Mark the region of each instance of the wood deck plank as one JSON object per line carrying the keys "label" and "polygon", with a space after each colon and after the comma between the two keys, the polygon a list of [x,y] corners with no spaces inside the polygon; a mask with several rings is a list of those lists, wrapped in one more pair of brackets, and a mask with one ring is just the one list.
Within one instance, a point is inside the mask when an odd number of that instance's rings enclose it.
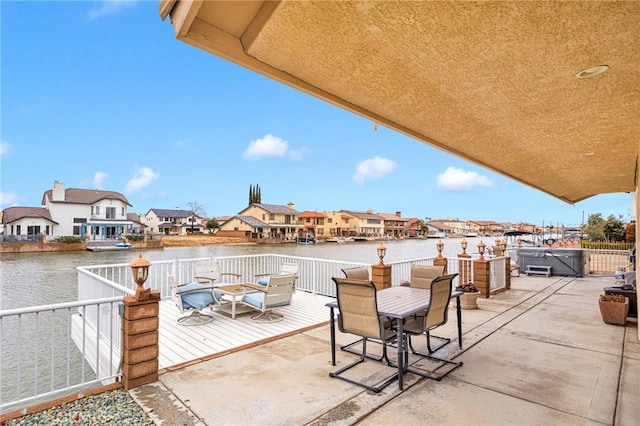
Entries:
{"label": "wood deck plank", "polygon": [[192,326],[184,326],[176,322],[182,315],[171,299],[162,300],[160,304],[160,321],[159,342],[160,350],[159,363],[160,368],[167,368],[180,364],[218,353],[230,351],[246,345],[322,323],[327,321],[329,312],[325,304],[336,299],[300,291],[293,294],[292,304],[275,310],[284,315],[284,319],[279,322],[264,324],[254,322],[249,318],[258,311],[240,314],[233,319],[227,314],[213,311],[214,320],[207,324]]}

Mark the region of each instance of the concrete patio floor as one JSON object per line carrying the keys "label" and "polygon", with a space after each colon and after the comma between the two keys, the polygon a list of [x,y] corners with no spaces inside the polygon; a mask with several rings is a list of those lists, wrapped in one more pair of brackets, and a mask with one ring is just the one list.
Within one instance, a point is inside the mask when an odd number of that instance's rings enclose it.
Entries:
{"label": "concrete patio floor", "polygon": [[[611,285],[612,277],[521,277],[513,277],[511,290],[479,301],[480,310],[463,310],[463,351],[452,343],[437,353],[464,361],[464,365],[439,382],[408,373],[405,377],[404,391],[399,391],[396,381],[378,394],[328,376],[329,372],[355,359],[355,355],[338,351],[338,366],[331,366],[328,325],[162,374],[157,382],[132,390],[131,394],[158,424],[255,425],[314,425],[461,424],[545,424],[584,424],[635,425],[640,423],[640,344],[637,337],[637,321],[628,321],[626,327],[604,324],[601,319],[597,302],[603,287]],[[394,374],[396,369],[368,360],[354,369],[353,376],[373,383]],[[447,325],[438,330],[438,335],[456,337],[455,313],[452,309]],[[338,333],[338,344],[350,343],[355,337]],[[423,363],[412,355],[410,363]]]}

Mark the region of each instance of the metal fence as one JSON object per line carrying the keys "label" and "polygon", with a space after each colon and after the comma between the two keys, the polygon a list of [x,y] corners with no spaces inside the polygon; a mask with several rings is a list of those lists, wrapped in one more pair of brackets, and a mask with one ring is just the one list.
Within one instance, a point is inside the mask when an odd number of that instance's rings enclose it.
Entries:
{"label": "metal fence", "polygon": [[[120,372],[111,366],[119,365],[120,347],[111,343],[121,341],[121,324],[118,305],[122,302],[122,297],[112,297],[99,300],[90,300],[0,311],[0,414],[104,383],[111,383],[120,376]],[[109,341],[98,346],[89,342]]]}

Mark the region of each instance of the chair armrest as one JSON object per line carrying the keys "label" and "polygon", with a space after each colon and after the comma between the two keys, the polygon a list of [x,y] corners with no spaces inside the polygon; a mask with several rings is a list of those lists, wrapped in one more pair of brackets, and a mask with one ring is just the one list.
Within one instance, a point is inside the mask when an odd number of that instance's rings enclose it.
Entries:
{"label": "chair armrest", "polygon": [[262,277],[272,275],[276,275],[276,273],[260,273],[258,274],[253,275],[256,277]]}
{"label": "chair armrest", "polygon": [[203,276],[195,276],[194,279],[198,280],[200,279],[209,281],[213,282],[217,279],[213,277]]}
{"label": "chair armrest", "polygon": [[228,273],[220,273],[220,276],[231,275],[229,276],[234,276],[238,278],[242,276],[241,274],[234,273],[230,273],[226,272]]}

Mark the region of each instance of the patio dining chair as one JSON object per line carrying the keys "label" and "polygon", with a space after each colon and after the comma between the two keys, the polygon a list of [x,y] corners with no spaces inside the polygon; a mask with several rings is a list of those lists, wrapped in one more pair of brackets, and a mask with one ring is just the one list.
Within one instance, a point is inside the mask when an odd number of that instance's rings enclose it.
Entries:
{"label": "patio dining chair", "polygon": [[[357,267],[344,268],[342,271],[346,278],[351,279],[365,280],[369,282],[369,269],[365,266],[359,266]],[[353,342],[347,344],[340,347],[341,350],[359,355],[363,352],[353,347],[361,343],[364,340],[361,338]],[[395,324],[394,320],[387,319],[383,323],[383,327],[391,329]],[[382,356],[378,357],[370,354],[366,354],[367,358],[379,361],[383,360]],[[379,339],[371,339],[370,342],[382,343]]]}
{"label": "patio dining chair", "polygon": [[194,282],[183,284],[178,284],[174,276],[170,274],[168,278],[171,289],[172,298],[178,309],[181,314],[190,313],[177,319],[177,323],[181,325],[189,325],[189,326],[206,324],[213,321],[213,316],[202,312],[204,308],[215,305],[217,303],[213,293],[214,286],[203,283]]}
{"label": "patio dining chair", "polygon": [[387,319],[378,315],[376,292],[375,286],[371,281],[336,277],[332,278],[337,287],[338,321],[338,327],[341,332],[353,334],[362,337],[362,350],[358,359],[339,369],[330,373],[330,377],[338,378],[377,393],[397,379],[397,375],[395,369],[392,376],[387,378],[376,386],[344,376],[343,373],[363,362],[367,359],[367,343],[371,340],[376,340],[382,342],[382,357],[378,360],[385,360],[388,367],[392,365],[387,356],[387,344],[391,343],[396,336],[395,330],[384,327],[384,323]]}
{"label": "patio dining chair", "polygon": [[[432,281],[437,277],[445,274],[445,267],[438,265],[426,265],[412,264],[410,274],[410,286],[420,288],[430,289]],[[433,353],[451,342],[450,338],[434,335],[430,335],[428,342],[428,349],[430,353]],[[436,339],[441,342],[439,345],[432,349],[431,346],[431,338]],[[425,316],[427,311],[423,311],[414,315],[414,319]]]}
{"label": "patio dining chair", "polygon": [[[412,366],[408,367],[408,371],[435,380],[440,380],[452,371],[462,366],[463,363],[440,357],[434,355],[435,350],[432,350],[430,344],[430,331],[447,323],[448,315],[448,307],[451,296],[453,280],[458,274],[450,274],[433,279],[430,286],[431,293],[430,306],[426,311],[424,316],[418,316],[410,318],[404,323],[403,330],[407,336],[409,348],[413,353],[437,362],[439,364],[431,371],[427,371],[423,369]],[[413,347],[411,337],[426,335],[427,352],[418,352]],[[442,373],[436,372],[447,365],[450,367]]]}

